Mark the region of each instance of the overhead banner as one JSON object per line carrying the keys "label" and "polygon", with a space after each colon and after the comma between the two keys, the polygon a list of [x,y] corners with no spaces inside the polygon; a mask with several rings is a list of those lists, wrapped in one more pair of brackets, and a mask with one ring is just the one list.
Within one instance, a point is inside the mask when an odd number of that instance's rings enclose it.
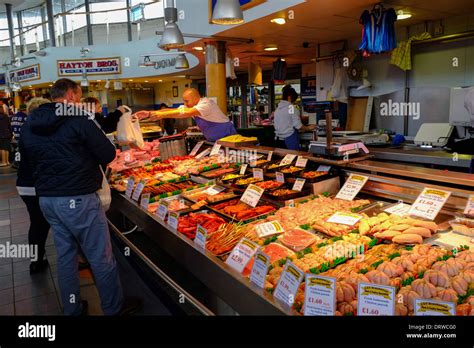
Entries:
{"label": "overhead banner", "polygon": [[57,62],[58,76],[78,76],[82,75],[84,67],[87,75],[96,75],[117,74],[121,74],[121,66],[120,57],[114,57],[110,58],[94,58],[88,59],[66,60],[58,60]]}
{"label": "overhead banner", "polygon": [[34,65],[30,66],[24,68],[13,70],[9,72],[9,77],[11,82],[15,82],[20,83],[35,80],[37,80],[41,78],[40,71],[40,67],[39,63]]}

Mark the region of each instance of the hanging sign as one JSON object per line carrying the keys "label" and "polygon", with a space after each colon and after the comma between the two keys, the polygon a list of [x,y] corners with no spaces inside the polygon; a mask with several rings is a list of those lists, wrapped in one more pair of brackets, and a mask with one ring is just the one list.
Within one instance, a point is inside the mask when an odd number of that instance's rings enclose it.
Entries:
{"label": "hanging sign", "polygon": [[110,58],[95,58],[87,59],[65,60],[57,60],[57,64],[58,76],[81,76],[85,68],[86,75],[96,75],[117,74],[121,74],[121,64],[120,57],[112,57]]}
{"label": "hanging sign", "polygon": [[20,83],[35,80],[37,80],[41,78],[40,69],[40,65],[38,64],[34,64],[36,65],[29,66],[24,68],[13,70],[9,72],[9,78],[11,82],[15,82]]}

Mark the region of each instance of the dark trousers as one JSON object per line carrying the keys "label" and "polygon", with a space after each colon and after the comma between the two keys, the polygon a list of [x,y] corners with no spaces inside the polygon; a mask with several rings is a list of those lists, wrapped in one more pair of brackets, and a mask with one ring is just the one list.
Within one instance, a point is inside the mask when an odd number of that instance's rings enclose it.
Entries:
{"label": "dark trousers", "polygon": [[45,253],[45,246],[50,226],[48,222],[45,218],[40,208],[38,196],[20,196],[26,205],[29,214],[30,220],[30,226],[28,236],[30,246],[31,245],[38,245],[38,261],[43,260]]}

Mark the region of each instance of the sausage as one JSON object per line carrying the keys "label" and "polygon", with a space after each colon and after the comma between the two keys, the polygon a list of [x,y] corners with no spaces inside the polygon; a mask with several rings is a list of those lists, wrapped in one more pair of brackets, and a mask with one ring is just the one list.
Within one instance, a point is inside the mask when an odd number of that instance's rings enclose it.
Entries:
{"label": "sausage", "polygon": [[436,232],[438,229],[438,225],[435,223],[431,221],[415,220],[412,225],[416,227],[423,227],[428,229],[432,231],[432,232]]}
{"label": "sausage", "polygon": [[400,244],[420,244],[423,242],[423,238],[420,235],[416,234],[408,234],[402,233],[404,234],[397,235],[393,237],[392,242]]}

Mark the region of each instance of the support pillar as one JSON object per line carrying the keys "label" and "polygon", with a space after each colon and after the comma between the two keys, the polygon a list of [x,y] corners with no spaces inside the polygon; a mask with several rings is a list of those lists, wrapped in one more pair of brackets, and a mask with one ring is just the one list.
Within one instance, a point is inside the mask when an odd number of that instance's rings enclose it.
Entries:
{"label": "support pillar", "polygon": [[55,23],[54,19],[53,8],[53,0],[46,0],[46,12],[48,23],[48,28],[50,44],[50,47],[56,47]]}
{"label": "support pillar", "polygon": [[206,45],[206,93],[208,98],[217,98],[217,103],[219,107],[224,114],[227,114],[227,102],[226,79],[226,51],[225,42],[221,41],[209,42]]}
{"label": "support pillar", "polygon": [[9,35],[10,47],[11,60],[14,61],[15,59],[15,52],[14,31],[13,16],[12,5],[10,4],[5,4],[7,19]]}

